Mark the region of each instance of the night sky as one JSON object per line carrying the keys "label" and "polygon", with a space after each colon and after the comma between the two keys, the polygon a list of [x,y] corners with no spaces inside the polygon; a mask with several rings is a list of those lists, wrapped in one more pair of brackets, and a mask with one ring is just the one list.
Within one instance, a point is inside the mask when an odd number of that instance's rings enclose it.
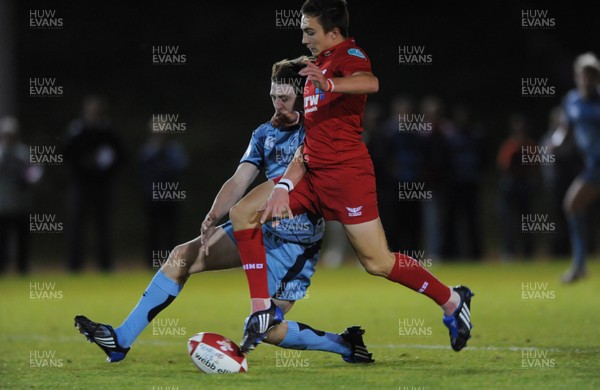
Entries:
{"label": "night sky", "polygon": [[[268,95],[271,63],[308,53],[301,43],[301,33],[298,29],[277,27],[277,12],[291,12],[300,8],[302,1],[210,2],[104,2],[28,1],[15,4],[15,29],[17,57],[17,115],[22,123],[24,141],[29,144],[44,145],[60,144],[69,122],[79,114],[81,99],[90,92],[105,94],[110,100],[112,119],[128,149],[129,161],[119,180],[117,215],[120,232],[142,223],[141,211],[132,211],[138,196],[136,154],[147,134],[146,124],[154,113],[176,113],[187,125],[187,132],[178,136],[193,159],[182,184],[188,189],[190,201],[185,202],[181,233],[183,238],[195,235],[216,192],[233,171],[245,149],[252,130],[270,118],[273,110]],[[371,58],[374,72],[380,79],[380,92],[369,97],[369,102],[380,104],[385,110],[393,95],[406,94],[418,99],[430,94],[439,95],[450,108],[459,102],[471,107],[475,119],[481,123],[494,153],[500,140],[507,134],[506,123],[509,113],[522,112],[532,119],[532,131],[536,138],[546,131],[548,112],[572,86],[572,62],[575,56],[585,51],[600,53],[600,26],[596,13],[576,2],[563,2],[560,6],[544,2],[467,2],[398,2],[349,0],[350,34]],[[65,199],[59,188],[66,182],[64,169],[49,168],[36,194],[39,207],[64,214]],[[534,98],[521,96],[521,79],[528,77],[546,78],[557,91],[554,97]],[[54,78],[64,91],[60,98],[33,98],[29,96],[29,79],[33,78]],[[64,22],[60,29],[33,29],[29,27],[30,9],[52,9]],[[433,59],[429,65],[399,65],[399,46],[419,46]],[[180,65],[153,65],[152,47],[175,46],[186,62]],[[526,29],[522,27],[522,10],[543,10],[554,25],[551,29]]]}

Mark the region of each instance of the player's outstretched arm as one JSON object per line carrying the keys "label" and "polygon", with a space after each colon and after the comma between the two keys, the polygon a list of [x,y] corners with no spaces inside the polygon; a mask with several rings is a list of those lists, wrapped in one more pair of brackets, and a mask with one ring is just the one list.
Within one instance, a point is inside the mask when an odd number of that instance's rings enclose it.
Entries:
{"label": "player's outstretched arm", "polygon": [[238,167],[233,176],[225,182],[215,198],[212,206],[210,210],[207,214],[201,226],[201,243],[206,256],[208,253],[208,241],[214,232],[216,225],[243,196],[250,185],[259,173],[259,169],[251,163],[243,162]]}
{"label": "player's outstretched arm", "polygon": [[567,138],[572,131],[570,123],[567,119],[565,109],[564,111],[564,107],[561,111],[559,125],[552,135],[550,139],[550,144],[552,148],[560,148],[564,143]]}
{"label": "player's outstretched arm", "polygon": [[306,171],[303,159],[303,153],[304,145],[300,145],[296,151],[294,157],[288,166],[283,176],[273,190],[270,195],[265,205],[263,213],[260,222],[263,223],[269,219],[275,219],[274,226],[278,224],[277,219],[284,217],[289,218],[293,218],[292,210],[289,205],[289,193],[303,177]]}
{"label": "player's outstretched arm", "polygon": [[550,140],[551,146],[554,148],[560,148],[569,134],[570,130],[570,126],[567,124],[561,124],[553,133]]}
{"label": "player's outstretched arm", "polygon": [[299,71],[299,74],[307,77],[307,81],[310,81],[316,84],[316,86],[325,92],[333,92],[349,94],[369,94],[378,92],[379,86],[378,78],[373,73],[362,71],[356,72],[349,76],[343,77],[326,78],[318,66],[309,61],[305,61],[306,67]]}

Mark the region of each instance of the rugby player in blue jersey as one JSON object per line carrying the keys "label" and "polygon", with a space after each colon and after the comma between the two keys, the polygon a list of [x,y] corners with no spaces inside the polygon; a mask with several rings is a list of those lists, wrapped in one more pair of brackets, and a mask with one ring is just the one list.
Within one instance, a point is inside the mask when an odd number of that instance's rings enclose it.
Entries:
{"label": "rugby player in blue jersey", "polygon": [[[116,362],[124,359],[134,341],[157,314],[163,310],[176,298],[191,274],[207,271],[228,269],[242,266],[230,221],[220,226],[216,225],[243,196],[260,171],[264,169],[268,180],[281,176],[292,159],[297,148],[304,140],[304,126],[296,125],[283,129],[274,128],[268,121],[254,131],[249,145],[234,175],[224,183],[202,225],[201,236],[174,248],[165,262],[150,283],[134,309],[118,328],[92,321],[81,315],[75,317],[75,324],[88,340],[97,344],[108,356],[108,362]],[[352,363],[369,363],[373,361],[362,339],[364,331],[357,326],[349,327],[341,334],[318,331],[305,324],[283,320],[283,315],[291,309],[295,301],[303,298],[315,269],[324,229],[324,221],[320,216],[304,214],[289,220],[283,220],[277,228],[265,223],[263,230],[264,242],[267,255],[268,286],[271,297],[277,306],[276,323],[269,331],[264,341],[285,348],[305,350],[320,350],[340,354],[345,361]],[[284,60],[273,64],[270,95],[276,112],[284,109],[290,111],[301,109],[304,80],[298,73],[304,66],[305,57],[294,60]]]}
{"label": "rugby player in blue jersey", "polygon": [[567,190],[564,201],[564,209],[568,220],[572,250],[572,265],[563,275],[562,280],[566,283],[572,283],[586,276],[587,271],[585,262],[586,250],[586,212],[593,201],[597,199],[600,192],[600,61],[593,53],[585,53],[578,56],[574,63],[574,77],[576,88],[568,92],[563,101],[563,123],[554,133],[551,140],[554,147],[560,147],[570,131],[574,135],[576,143],[582,154],[585,165],[584,169]]}

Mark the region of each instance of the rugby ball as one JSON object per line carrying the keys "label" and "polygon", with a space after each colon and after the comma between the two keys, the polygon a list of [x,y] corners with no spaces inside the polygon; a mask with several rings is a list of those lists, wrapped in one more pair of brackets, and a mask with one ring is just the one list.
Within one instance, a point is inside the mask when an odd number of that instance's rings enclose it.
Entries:
{"label": "rugby ball", "polygon": [[206,332],[194,334],[188,341],[188,353],[191,359],[198,368],[205,373],[214,374],[222,374],[248,372],[247,360],[238,347],[232,340],[218,334]]}

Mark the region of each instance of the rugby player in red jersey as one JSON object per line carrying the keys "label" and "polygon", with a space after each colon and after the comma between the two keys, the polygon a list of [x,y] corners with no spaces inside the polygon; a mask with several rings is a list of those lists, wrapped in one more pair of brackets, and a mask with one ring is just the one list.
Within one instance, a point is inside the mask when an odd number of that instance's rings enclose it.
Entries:
{"label": "rugby player in red jersey", "polygon": [[[444,311],[443,323],[449,328],[452,349],[459,352],[471,337],[470,304],[473,293],[465,286],[449,287],[442,283],[412,258],[403,254],[390,252],[379,217],[373,165],[365,144],[361,141],[362,123],[367,94],[378,92],[379,82],[372,72],[369,58],[348,34],[348,12],[345,0],[307,0],[302,7],[302,41],[316,58],[315,63],[309,62],[301,72],[307,79],[304,91],[304,123],[307,130],[304,144],[299,147],[294,160],[274,187],[272,183],[258,187],[231,209],[230,214],[250,289],[253,314],[246,320],[242,350],[248,352],[264,339],[265,333],[273,324],[275,306],[270,300],[266,286],[264,249],[260,224],[273,219],[275,224],[282,218],[293,218],[294,214],[305,211],[321,214],[326,220],[336,220],[342,223],[349,241],[367,272],[401,284],[434,300]],[[300,113],[278,109],[271,121],[277,126],[293,125],[302,119]]]}

